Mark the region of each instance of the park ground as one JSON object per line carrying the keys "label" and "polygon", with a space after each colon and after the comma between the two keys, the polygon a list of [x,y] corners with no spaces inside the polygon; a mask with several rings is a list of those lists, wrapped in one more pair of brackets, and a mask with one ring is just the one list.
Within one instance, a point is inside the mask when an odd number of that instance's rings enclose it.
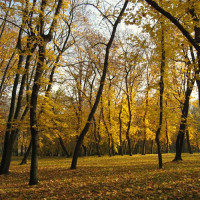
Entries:
{"label": "park ground", "polygon": [[99,157],[83,157],[78,159],[78,166],[76,170],[69,170],[71,159],[69,158],[60,158],[56,157],[46,158],[40,158],[39,163],[39,170],[38,174],[39,178],[39,184],[36,186],[28,186],[29,176],[30,160],[27,165],[20,166],[19,164],[21,157],[14,157],[11,166],[9,175],[0,175],[0,200],[13,199],[19,200],[28,199],[41,199],[45,200],[62,199],[70,200],[83,199],[111,199],[115,200],[128,199],[173,199],[189,199],[200,199],[200,154],[183,154],[183,161],[179,162],[170,162],[174,159],[174,154],[163,154],[164,169],[158,169],[157,155],[148,155],[119,156],[111,157],[105,156]]}

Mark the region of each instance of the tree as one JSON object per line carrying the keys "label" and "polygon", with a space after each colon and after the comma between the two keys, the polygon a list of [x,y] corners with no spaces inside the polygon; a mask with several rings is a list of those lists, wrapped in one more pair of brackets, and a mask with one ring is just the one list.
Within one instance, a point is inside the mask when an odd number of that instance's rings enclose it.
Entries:
{"label": "tree", "polygon": [[104,64],[103,73],[101,77],[100,84],[96,97],[95,102],[92,108],[88,117],[88,119],[81,133],[80,134],[78,139],[77,142],[73,156],[71,167],[71,169],[76,169],[77,161],[78,157],[78,153],[80,149],[80,147],[87,132],[90,126],[90,123],[94,115],[100,100],[101,95],[102,93],[105,80],[108,66],[109,54],[112,43],[113,42],[117,27],[120,22],[124,12],[127,6],[128,2],[128,0],[126,0],[115,22],[113,25],[111,36],[107,44],[106,43],[105,57]]}
{"label": "tree", "polygon": [[53,33],[56,27],[56,24],[62,7],[63,1],[61,0],[58,1],[53,19],[50,26],[49,31],[46,35],[45,32],[45,26],[44,19],[43,17],[45,13],[45,9],[47,5],[45,0],[42,0],[40,7],[39,22],[39,27],[38,36],[41,41],[38,45],[39,49],[38,56],[38,60],[36,69],[36,73],[34,79],[34,84],[33,84],[31,97],[30,104],[30,123],[31,135],[32,151],[31,164],[30,177],[29,184],[32,185],[38,184],[38,177],[37,173],[38,167],[38,150],[39,134],[37,126],[37,120],[36,116],[37,102],[40,85],[39,83],[42,75],[43,69],[44,71],[45,57],[46,46],[53,38]]}

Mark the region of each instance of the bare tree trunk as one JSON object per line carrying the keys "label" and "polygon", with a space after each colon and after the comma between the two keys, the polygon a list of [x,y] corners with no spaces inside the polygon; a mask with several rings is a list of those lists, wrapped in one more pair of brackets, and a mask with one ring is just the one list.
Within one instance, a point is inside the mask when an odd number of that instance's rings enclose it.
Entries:
{"label": "bare tree trunk", "polygon": [[160,134],[162,126],[163,116],[163,101],[164,85],[164,76],[165,60],[165,55],[164,38],[164,32],[162,29],[161,49],[162,53],[161,57],[161,61],[160,78],[160,84],[159,82],[160,88],[160,113],[159,124],[158,128],[156,132],[156,139],[158,155],[159,167],[161,170],[162,166],[162,158],[160,142]]}
{"label": "bare tree trunk", "polygon": [[94,126],[94,132],[95,144],[98,157],[101,157],[100,144],[101,136],[100,138],[99,131],[101,118],[101,114],[102,110],[101,109],[99,120],[99,125],[97,129],[97,126],[96,121],[94,117],[93,116]]}
{"label": "bare tree trunk", "polygon": [[32,147],[31,141],[30,141],[27,151],[26,151],[22,160],[20,164],[20,165],[27,164],[27,160],[31,150],[31,145]]}
{"label": "bare tree trunk", "polygon": [[143,139],[142,149],[142,153],[140,154],[145,155],[146,153],[146,138]]}
{"label": "bare tree trunk", "polygon": [[166,121],[166,128],[165,132],[166,136],[166,153],[169,153],[169,140],[168,129],[167,118],[165,119]]}
{"label": "bare tree trunk", "polygon": [[128,108],[129,118],[127,126],[126,135],[126,137],[128,144],[129,155],[132,156],[132,153],[131,142],[129,134],[131,125],[132,118],[131,107],[131,99],[130,101],[131,95],[131,91],[129,91],[128,82],[128,73],[131,71],[128,71],[125,78],[126,86],[126,93]]}
{"label": "bare tree trunk", "polygon": [[199,134],[195,133],[196,139],[196,143],[197,151],[200,152],[198,139],[198,135]]}
{"label": "bare tree trunk", "polygon": [[66,156],[66,157],[70,157],[70,155],[67,150],[63,141],[62,137],[59,135],[59,138],[58,138],[63,151]]}
{"label": "bare tree trunk", "polygon": [[187,128],[186,132],[186,136],[188,149],[189,153],[192,154],[193,153],[191,148],[189,136],[189,132]]}
{"label": "bare tree trunk", "polygon": [[123,155],[123,150],[122,135],[122,121],[121,117],[122,111],[122,105],[120,105],[119,120],[119,139],[120,143],[119,148],[119,155]]}
{"label": "bare tree trunk", "polygon": [[155,153],[154,152],[153,145],[154,147],[154,140],[151,140],[151,154]]}

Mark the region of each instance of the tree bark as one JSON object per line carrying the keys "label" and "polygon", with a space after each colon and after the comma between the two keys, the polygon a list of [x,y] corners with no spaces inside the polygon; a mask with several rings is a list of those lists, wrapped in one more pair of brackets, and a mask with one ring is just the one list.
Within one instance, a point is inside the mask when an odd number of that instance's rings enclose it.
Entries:
{"label": "tree bark", "polygon": [[119,148],[119,155],[123,155],[123,150],[122,135],[122,121],[121,117],[122,111],[122,105],[120,105],[119,120],[119,139],[120,143]]}
{"label": "tree bark", "polygon": [[63,151],[66,156],[66,157],[70,157],[70,155],[67,150],[63,141],[62,137],[59,135],[59,141]]}
{"label": "tree bark", "polygon": [[[167,115],[166,113],[165,120],[165,129],[166,143],[166,153],[169,153],[169,140],[168,127]],[[168,106],[167,98],[166,101],[166,110]]]}
{"label": "tree bark", "polygon": [[28,151],[26,151],[22,160],[20,164],[20,165],[27,164],[27,160],[31,150],[32,145],[30,140],[30,142],[27,150]]}
{"label": "tree bark", "polygon": [[154,140],[151,140],[151,154],[155,153],[154,152],[153,146],[154,144]]}
{"label": "tree bark", "polygon": [[187,141],[188,151],[191,155],[193,153],[191,148],[189,136],[189,132],[187,128],[186,130],[186,137]]}
{"label": "tree bark", "polygon": [[132,92],[133,91],[129,91],[128,82],[128,75],[130,71],[128,71],[125,78],[126,86],[126,94],[128,107],[129,119],[127,126],[126,135],[126,137],[128,144],[129,155],[132,156],[132,153],[131,142],[129,134],[131,125],[132,118],[131,107],[131,98],[130,100]]}
{"label": "tree bark", "polygon": [[161,25],[162,32],[161,45],[161,49],[162,53],[161,57],[161,61],[160,78],[160,84],[159,82],[160,88],[160,111],[159,124],[158,128],[156,132],[156,138],[155,140],[157,144],[158,157],[159,165],[160,170],[162,167],[162,156],[161,151],[160,138],[160,134],[162,126],[163,116],[163,101],[164,85],[164,80],[165,64],[165,55],[164,36],[164,32],[162,28],[162,23]]}
{"label": "tree bark", "polygon": [[101,136],[100,138],[99,131],[101,118],[101,114],[102,110],[101,109],[99,120],[99,125],[97,129],[97,125],[96,122],[95,117],[93,117],[94,125],[94,132],[95,144],[98,157],[101,157],[100,144]]}

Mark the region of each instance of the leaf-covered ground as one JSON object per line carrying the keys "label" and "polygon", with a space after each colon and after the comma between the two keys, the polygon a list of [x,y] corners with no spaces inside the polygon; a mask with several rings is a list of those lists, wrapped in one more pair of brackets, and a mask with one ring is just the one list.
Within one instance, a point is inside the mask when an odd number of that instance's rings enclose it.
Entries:
{"label": "leaf-covered ground", "polygon": [[164,169],[159,170],[157,167],[157,155],[150,155],[140,156],[142,155],[108,157],[106,156],[100,158],[96,157],[89,157],[79,158],[77,170],[69,170],[71,159],[61,158],[41,158],[39,161],[39,185],[35,186],[28,186],[30,162],[26,165],[22,166],[19,165],[20,158],[14,158],[12,162],[10,173],[9,175],[0,175],[0,199],[4,200],[9,199],[51,199],[109,199],[182,199],[200,199],[200,154],[192,154],[194,155],[184,154],[183,157],[184,161],[176,163],[170,161],[174,158],[174,154],[163,154]]}

